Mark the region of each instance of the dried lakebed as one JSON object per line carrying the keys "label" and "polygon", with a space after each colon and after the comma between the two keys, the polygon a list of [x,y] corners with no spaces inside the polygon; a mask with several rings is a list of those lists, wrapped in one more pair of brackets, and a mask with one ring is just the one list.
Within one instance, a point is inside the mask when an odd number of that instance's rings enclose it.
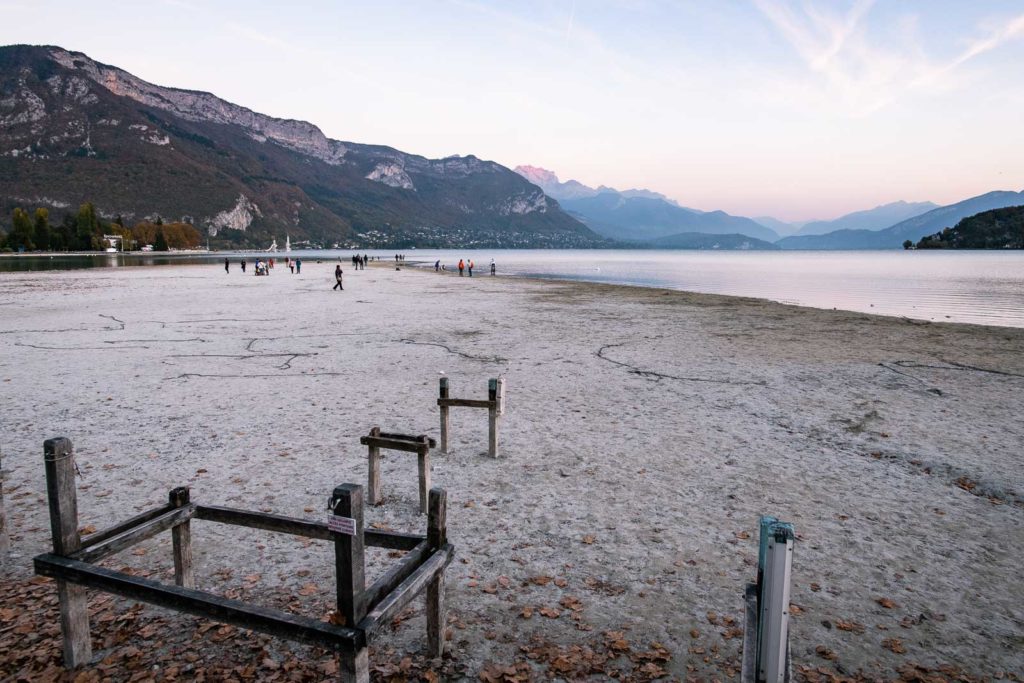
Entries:
{"label": "dried lakebed", "polygon": [[[449,533],[458,555],[448,571],[451,658],[437,666],[442,677],[523,676],[603,679],[612,669],[636,680],[670,677],[738,678],[743,585],[755,576],[757,516],[766,512],[795,523],[799,535],[794,562],[793,660],[797,668],[894,679],[922,668],[990,677],[1024,670],[1024,594],[1018,565],[1024,538],[1024,422],[1024,330],[921,322],[788,306],[757,300],[593,284],[449,276],[383,266],[346,274],[344,292],[331,291],[334,264],[307,262],[300,277],[281,269],[266,279],[199,265],[0,275],[0,373],[4,491],[14,555],[1,580],[5,620],[53,588],[30,583],[31,557],[49,547],[41,442],[59,434],[74,440],[81,469],[79,504],[82,525],[102,528],[165,500],[169,488],[188,484],[194,501],[321,519],[329,492],[340,482],[366,483],[366,450],[358,441],[376,424],[386,431],[438,436],[437,378],[450,377],[452,396],[486,399],[488,377],[506,376],[508,409],[501,426],[501,460],[488,460],[486,412],[453,410],[451,455],[432,454],[433,484],[449,490]],[[197,522],[193,527],[197,583],[204,589],[322,616],[332,607],[332,549],[325,544]],[[323,652],[267,638],[237,655],[244,633],[198,646],[190,641],[200,621],[114,600],[96,605],[133,629],[113,638],[96,626],[98,655],[117,663],[126,647],[144,668],[215,667],[233,655],[265,679],[292,660],[330,668]],[[377,528],[423,532],[425,519],[417,514],[416,458],[389,452],[382,463],[385,504],[367,510],[367,522]],[[51,623],[38,641],[15,629],[0,632],[0,673],[35,672],[60,661]],[[395,672],[426,642],[422,604],[416,603],[372,653],[379,675]],[[166,580],[172,573],[169,533],[107,562]],[[394,559],[369,553],[369,580]],[[123,662],[104,673],[127,680],[133,671]],[[414,657],[406,674],[430,665]],[[31,642],[38,664],[21,651]]]}

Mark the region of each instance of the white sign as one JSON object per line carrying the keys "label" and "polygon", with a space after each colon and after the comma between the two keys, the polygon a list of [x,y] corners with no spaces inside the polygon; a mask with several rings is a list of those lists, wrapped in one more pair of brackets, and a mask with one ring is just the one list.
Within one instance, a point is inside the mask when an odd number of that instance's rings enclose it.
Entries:
{"label": "white sign", "polygon": [[356,530],[355,519],[331,514],[328,517],[328,527],[330,531],[352,536],[356,535]]}

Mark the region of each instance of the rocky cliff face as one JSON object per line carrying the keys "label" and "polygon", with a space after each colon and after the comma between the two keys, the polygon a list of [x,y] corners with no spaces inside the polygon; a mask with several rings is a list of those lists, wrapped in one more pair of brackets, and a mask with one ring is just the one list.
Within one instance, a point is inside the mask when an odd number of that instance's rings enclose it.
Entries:
{"label": "rocky cliff face", "polygon": [[592,246],[601,240],[531,183],[501,165],[472,156],[429,159],[390,148],[328,139],[313,123],[272,118],[205,93],[153,85],[121,69],[99,63],[82,54],[55,47],[12,46],[0,48],[0,211],[8,215],[13,206],[36,202],[55,208],[92,201],[104,216],[121,215],[127,220],[158,216],[176,220],[187,217],[208,228],[210,235],[239,244],[259,244],[279,236],[287,228],[292,238],[323,244],[415,244],[413,235],[428,235],[439,244],[467,243],[512,246]]}
{"label": "rocky cliff face", "polygon": [[[273,118],[225,101],[209,93],[156,86],[140,79],[120,69],[98,63],[81,53],[75,53],[59,48],[51,48],[49,53],[53,60],[66,68],[83,74],[115,95],[126,97],[148,106],[168,112],[186,120],[236,125],[243,128],[257,141],[272,140],[283,146],[333,164],[340,163],[347,150],[342,143],[328,139],[316,126],[306,122]],[[81,84],[82,78],[71,77]]]}

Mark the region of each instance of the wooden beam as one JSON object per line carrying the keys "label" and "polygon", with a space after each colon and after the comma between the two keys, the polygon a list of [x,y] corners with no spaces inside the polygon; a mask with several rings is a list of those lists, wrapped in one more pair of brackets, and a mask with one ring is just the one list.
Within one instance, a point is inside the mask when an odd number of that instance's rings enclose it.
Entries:
{"label": "wooden beam", "polygon": [[[360,437],[360,443],[363,445],[380,448],[415,453],[419,451],[421,444],[419,440],[408,441],[404,440],[371,436]],[[437,444],[432,438],[428,438],[428,443],[433,447]]]}
{"label": "wooden beam", "polygon": [[[327,527],[326,523],[266,513],[262,513],[217,506],[197,505],[192,518],[202,520],[260,529],[320,540],[333,541],[335,536]],[[364,544],[369,547],[378,547],[397,550],[411,550],[425,537],[421,535],[365,529],[364,534]]]}
{"label": "wooden beam", "polygon": [[218,506],[197,505],[195,510],[194,519],[267,530],[272,532],[281,533],[322,540],[333,540],[333,535],[327,528],[325,523],[266,513],[262,513]]}
{"label": "wooden beam", "polygon": [[[441,657],[444,649],[446,621],[445,617],[444,570],[442,568],[426,585],[426,613],[428,644],[428,653],[432,658]],[[447,495],[444,489],[431,489],[430,494],[428,521],[428,546],[436,551],[443,547],[447,542],[446,514],[447,510]]]}
{"label": "wooden beam", "polygon": [[3,484],[5,477],[5,472],[2,468],[2,453],[0,453],[0,565],[6,564],[10,548],[6,512],[4,504],[3,489]]}
{"label": "wooden beam", "polygon": [[446,524],[447,502],[447,492],[443,489],[437,488],[430,491],[427,542],[431,548],[436,549],[440,548],[447,544],[447,528]]}
{"label": "wooden beam", "polygon": [[[449,407],[445,405],[441,405],[440,410],[440,436],[441,450],[442,454],[448,454],[449,448],[450,412]],[[447,377],[441,377],[439,387],[439,399],[443,401],[449,398],[449,381]]]}
{"label": "wooden beam", "polygon": [[454,546],[448,544],[436,551],[393,591],[369,612],[357,627],[365,632],[369,638],[387,624],[403,608],[420,594],[437,573],[442,572],[451,560],[454,552]]}
{"label": "wooden beam", "polygon": [[166,585],[142,577],[132,576],[72,559],[51,554],[45,554],[35,557],[35,573],[170,609],[292,640],[327,647],[337,651],[350,652],[356,647],[365,645],[365,635],[360,630],[337,626],[314,619],[242,602],[183,587]]}
{"label": "wooden beam", "polygon": [[490,379],[488,383],[488,390],[490,406],[488,412],[488,455],[493,458],[498,458],[498,444],[499,384],[503,380],[497,379]]}
{"label": "wooden beam", "polygon": [[[44,460],[53,547],[56,555],[67,556],[81,549],[81,540],[78,528],[77,497],[73,446],[70,439],[61,437],[44,441]],[[88,663],[92,656],[89,619],[86,590],[82,587],[58,579],[57,584],[63,644],[63,660],[66,668],[73,668]]]}
{"label": "wooden beam", "polygon": [[418,465],[418,490],[420,513],[425,515],[428,510],[428,494],[431,484],[431,470],[429,458],[430,444],[427,436],[421,436],[420,445],[417,455]]}
{"label": "wooden beam", "polygon": [[344,619],[345,626],[356,626],[366,614],[365,591],[365,569],[363,527],[363,502],[362,487],[354,484],[344,484],[334,488],[330,505],[334,515],[354,520],[354,534],[334,533],[337,605],[337,613]]}
{"label": "wooden beam", "polygon": [[141,524],[118,535],[84,549],[68,554],[69,557],[86,562],[95,562],[101,559],[117,553],[133,545],[156,535],[188,520],[194,512],[194,506],[188,505],[181,508],[176,508],[156,518]]}
{"label": "wooden beam", "polygon": [[[186,588],[195,588],[195,583],[193,571],[193,559],[190,528],[190,522],[188,518],[172,527],[172,540],[175,571],[175,583]],[[186,487],[178,487],[169,491],[169,504],[178,509],[190,505],[190,490]]]}
{"label": "wooden beam", "polygon": [[174,509],[173,505],[165,505],[141,513],[121,523],[90,535],[82,539],[82,548],[88,548],[122,533],[139,525],[161,516]]}
{"label": "wooden beam", "polygon": [[491,408],[495,403],[489,400],[465,399],[448,398],[446,399],[438,399],[437,405],[441,407],[459,407],[482,408]]}
{"label": "wooden beam", "polygon": [[[380,464],[381,456],[379,447],[374,445],[369,445],[368,450],[368,474],[367,503],[370,505],[377,505],[381,503],[383,498],[381,490],[380,471]],[[379,426],[371,428],[369,436],[372,438],[379,438],[381,434]]]}
{"label": "wooden beam", "polygon": [[389,532],[366,529],[364,532],[364,542],[367,547],[378,547],[388,549],[409,551],[414,549],[420,542],[424,540],[424,536],[419,534],[412,534],[400,532]]}
{"label": "wooden beam", "polygon": [[367,609],[371,610],[424,562],[432,551],[428,543],[425,539],[393,565],[370,586],[366,590],[366,601]]}
{"label": "wooden beam", "polygon": [[[393,433],[381,432],[376,435],[382,438],[403,440],[412,441],[419,441],[423,435],[412,435]],[[432,447],[437,444],[432,443]]]}

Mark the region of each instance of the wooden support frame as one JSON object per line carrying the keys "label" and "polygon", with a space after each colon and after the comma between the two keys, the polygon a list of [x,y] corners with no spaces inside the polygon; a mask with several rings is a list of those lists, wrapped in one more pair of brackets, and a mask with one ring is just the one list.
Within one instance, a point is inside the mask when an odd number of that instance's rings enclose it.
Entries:
{"label": "wooden support frame", "polygon": [[[333,516],[325,523],[223,507],[194,505],[185,486],[171,490],[168,504],[143,513],[83,540],[79,537],[73,453],[70,439],[46,440],[44,450],[54,549],[34,558],[36,574],[56,578],[60,603],[65,665],[70,668],[88,663],[92,655],[85,598],[87,587],[280,637],[326,647],[340,654],[340,680],[349,683],[369,683],[368,644],[400,609],[420,594],[426,592],[429,652],[438,657],[443,649],[444,605],[443,601],[444,571],[454,556],[454,547],[446,541],[446,492],[438,489],[429,490],[428,536],[363,529],[363,487],[349,483],[335,488],[329,506]],[[330,541],[335,545],[337,609],[341,625],[217,596],[194,588],[190,524],[194,518]],[[166,530],[172,531],[176,582],[174,586],[96,566],[92,563]],[[367,588],[365,584],[365,546],[407,551],[407,555]]]}
{"label": "wooden support frame", "polygon": [[459,399],[450,397],[450,386],[448,377],[441,377],[439,387],[439,397],[436,402],[440,409],[441,431],[441,453],[449,454],[450,413],[450,408],[457,407],[484,408],[488,410],[488,455],[493,458],[499,457],[498,444],[499,418],[505,413],[505,378],[491,378],[488,382],[488,399],[484,400],[476,399]]}
{"label": "wooden support frame", "polygon": [[380,505],[383,500],[380,472],[381,449],[416,453],[418,461],[418,487],[420,512],[425,515],[428,510],[428,491],[430,490],[431,478],[429,451],[437,445],[435,439],[422,435],[415,436],[392,433],[382,433],[379,427],[374,426],[367,437],[360,437],[360,444],[368,446],[368,478],[367,501],[369,505]]}
{"label": "wooden support frame", "polygon": [[0,451],[0,566],[4,565],[7,561],[10,550],[10,544],[6,512],[3,493],[3,485],[6,474],[2,467],[2,451]]}

